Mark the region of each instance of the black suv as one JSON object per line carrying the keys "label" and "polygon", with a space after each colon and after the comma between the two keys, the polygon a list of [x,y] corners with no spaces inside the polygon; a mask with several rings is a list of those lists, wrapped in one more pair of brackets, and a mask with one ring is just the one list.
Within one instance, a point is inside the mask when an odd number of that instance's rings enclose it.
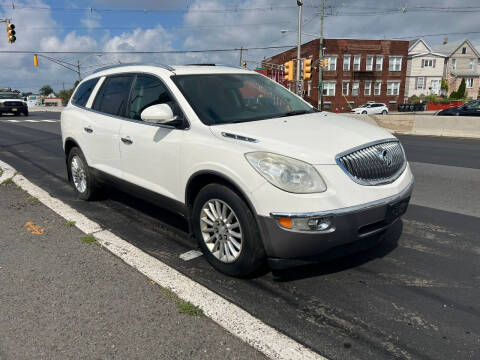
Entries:
{"label": "black suv", "polygon": [[442,110],[437,113],[437,116],[480,116],[480,100],[476,100],[469,102],[462,105],[458,107],[454,107]]}

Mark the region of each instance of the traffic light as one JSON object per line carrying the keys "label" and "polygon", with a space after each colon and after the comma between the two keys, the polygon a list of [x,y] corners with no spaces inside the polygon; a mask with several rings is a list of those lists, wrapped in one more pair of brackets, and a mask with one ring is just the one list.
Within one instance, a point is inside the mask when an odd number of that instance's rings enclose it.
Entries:
{"label": "traffic light", "polygon": [[328,58],[325,58],[324,61],[324,67],[327,68],[328,68],[329,64],[329,62]]}
{"label": "traffic light", "polygon": [[291,60],[285,63],[284,64],[284,80],[291,81],[293,81],[294,73],[294,62],[295,61]]}
{"label": "traffic light", "polygon": [[312,60],[310,59],[304,59],[303,70],[303,76],[304,80],[307,80],[311,78],[311,70],[312,70],[311,66]]}
{"label": "traffic light", "polygon": [[38,59],[37,55],[34,55],[33,59],[33,63],[35,67],[38,67]]}
{"label": "traffic light", "polygon": [[7,23],[7,29],[6,27],[7,33],[8,42],[13,44],[16,40],[16,36],[15,35],[16,33],[14,29],[15,29],[15,25],[10,23]]}

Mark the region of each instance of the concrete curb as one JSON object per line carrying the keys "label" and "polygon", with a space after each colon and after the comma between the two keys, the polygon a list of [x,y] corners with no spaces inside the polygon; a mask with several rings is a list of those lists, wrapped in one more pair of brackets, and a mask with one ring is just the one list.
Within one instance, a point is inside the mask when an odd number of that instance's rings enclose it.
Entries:
{"label": "concrete curb", "polygon": [[371,115],[343,114],[381,127],[394,134],[426,136],[449,137],[475,139],[480,139],[480,117],[439,116],[414,114],[404,115],[397,114],[383,115]]}
{"label": "concrete curb", "polygon": [[0,160],[0,167],[4,172],[0,178],[0,183],[7,179],[12,178],[13,182],[66,220],[76,222],[76,227],[88,234],[92,234],[103,247],[143,274],[163,287],[168,289],[184,300],[188,301],[202,309],[205,315],[229,332],[236,336],[271,359],[306,359],[327,360],[326,358],[316,353],[264,323],[236,305],[230,302],[157,259],[151,256],[92,221],[85,216],[32,183],[22,175],[16,173],[15,169],[4,162]]}

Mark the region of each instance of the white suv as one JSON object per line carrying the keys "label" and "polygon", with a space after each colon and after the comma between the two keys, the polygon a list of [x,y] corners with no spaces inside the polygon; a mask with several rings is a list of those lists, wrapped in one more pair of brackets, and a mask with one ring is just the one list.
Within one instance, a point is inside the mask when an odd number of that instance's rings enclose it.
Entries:
{"label": "white suv", "polygon": [[85,200],[93,199],[102,184],[113,183],[180,214],[188,219],[191,230],[209,262],[218,270],[233,276],[242,276],[252,273],[267,260],[272,268],[309,263],[332,255],[336,256],[363,247],[392,224],[406,211],[413,185],[413,178],[402,147],[398,140],[385,130],[341,115],[320,112],[282,86],[255,72],[223,66],[171,66],[124,65],[96,72],[81,82],[61,117],[61,129],[69,177],[78,196]]}
{"label": "white suv", "polygon": [[360,106],[351,110],[352,113],[361,114],[380,114],[384,115],[388,114],[389,111],[387,105],[383,103],[368,103]]}

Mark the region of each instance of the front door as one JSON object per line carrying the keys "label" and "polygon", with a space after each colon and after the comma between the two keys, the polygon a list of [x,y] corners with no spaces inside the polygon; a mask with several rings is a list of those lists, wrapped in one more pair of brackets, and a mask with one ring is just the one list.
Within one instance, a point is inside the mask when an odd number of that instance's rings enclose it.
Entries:
{"label": "front door", "polygon": [[183,201],[181,194],[179,176],[180,163],[179,158],[180,147],[183,141],[185,133],[183,130],[171,126],[149,123],[141,120],[141,111],[152,105],[166,103],[170,105],[178,117],[183,118],[183,115],[174,101],[166,87],[161,80],[152,75],[139,74],[136,78],[127,107],[127,116],[131,121],[126,120],[122,124],[120,130],[121,143],[120,150],[123,178],[127,181],[178,201]]}

